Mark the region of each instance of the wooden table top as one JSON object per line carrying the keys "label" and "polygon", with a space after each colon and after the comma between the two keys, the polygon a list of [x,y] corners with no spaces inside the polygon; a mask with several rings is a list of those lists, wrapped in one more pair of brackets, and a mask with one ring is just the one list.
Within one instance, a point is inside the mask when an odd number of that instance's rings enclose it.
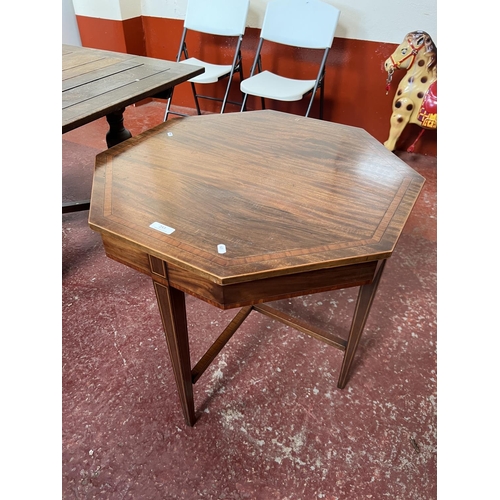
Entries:
{"label": "wooden table top", "polygon": [[169,61],[109,51],[66,45],[62,44],[62,134],[66,132],[134,103],[157,94],[204,72],[204,68]]}
{"label": "wooden table top", "polygon": [[[89,219],[89,226],[104,236],[126,242],[128,262],[145,252],[208,282],[224,285],[384,259],[391,255],[424,182],[424,178],[362,129],[269,110],[187,117],[164,123],[97,156]],[[141,262],[134,266],[141,271]]]}

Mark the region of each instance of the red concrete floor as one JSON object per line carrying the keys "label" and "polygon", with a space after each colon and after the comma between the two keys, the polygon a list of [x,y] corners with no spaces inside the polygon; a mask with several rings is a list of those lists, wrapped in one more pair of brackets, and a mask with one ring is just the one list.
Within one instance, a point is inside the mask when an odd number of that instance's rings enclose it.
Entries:
{"label": "red concrete floor", "polygon": [[[426,183],[392,257],[388,261],[356,358],[350,380],[344,391],[335,387],[341,363],[341,352],[253,311],[194,388],[198,421],[192,429],[184,425],[152,284],[145,276],[106,257],[98,234],[88,229],[87,212],[62,215],[62,409],[62,490],[64,499],[202,499],[357,500],[361,499],[428,500],[437,498],[436,373],[436,158],[402,153],[397,154],[426,178]],[[102,119],[63,136],[63,201],[89,198],[94,156],[105,148],[106,121]],[[280,306],[319,324],[329,323],[337,333],[346,334],[354,304],[357,288],[282,301]],[[194,364],[234,315],[236,311],[222,311],[186,295],[192,358]],[[164,104],[152,102],[125,110],[125,123],[134,135],[161,122]]]}

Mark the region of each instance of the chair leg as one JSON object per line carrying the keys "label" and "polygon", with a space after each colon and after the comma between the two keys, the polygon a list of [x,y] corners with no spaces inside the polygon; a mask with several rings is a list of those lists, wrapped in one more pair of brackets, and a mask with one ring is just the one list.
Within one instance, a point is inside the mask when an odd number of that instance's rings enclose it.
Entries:
{"label": "chair leg", "polygon": [[323,111],[324,93],[324,88],[323,81],[320,86],[320,119],[323,119]]}
{"label": "chair leg", "polygon": [[240,61],[238,67],[239,79],[240,85],[244,78],[243,73],[243,64],[240,56]]}
{"label": "chair leg", "polygon": [[173,88],[169,98],[167,100],[165,112],[163,122],[167,121],[170,110],[171,102],[173,95]]}
{"label": "chair leg", "polygon": [[[263,44],[263,40],[264,39],[260,38],[253,64],[250,72],[250,76],[248,77],[251,77],[255,74],[256,68],[260,74],[261,70],[262,71],[261,59],[260,52]],[[241,109],[242,112],[246,110],[246,103],[248,95],[249,94],[244,94],[244,96]],[[264,110],[264,100],[262,97],[262,104]]]}
{"label": "chair leg", "polygon": [[[224,97],[222,101],[220,114],[223,114],[224,112],[228,97],[231,84],[231,80],[229,80],[227,85]],[[232,74],[228,77],[231,79],[232,78]]]}
{"label": "chair leg", "polygon": [[[179,62],[183,53],[185,58],[188,58],[187,48],[185,43],[185,39],[187,31],[184,27],[178,53],[176,58],[176,62]],[[171,101],[173,97],[174,88],[172,86],[167,102],[166,109],[164,117],[164,121],[166,121],[170,112]],[[178,114],[173,112],[172,112],[172,114]]]}
{"label": "chair leg", "polygon": [[242,64],[241,49],[240,49],[243,37],[240,36],[236,47],[232,63],[231,71],[228,77],[228,81],[225,92],[221,107],[221,114],[224,114],[225,107],[229,97],[229,94],[233,79],[234,73],[235,71],[239,72],[240,76],[240,84],[242,79]]}
{"label": "chair leg", "polygon": [[241,112],[247,111],[246,110],[246,103],[248,95],[249,94],[244,93],[243,95],[242,104],[240,111]]}
{"label": "chair leg", "polygon": [[197,114],[201,116],[201,112],[199,104],[198,97],[196,91],[195,84],[191,82],[191,86],[194,98],[195,104],[197,110]]}
{"label": "chair leg", "polygon": [[[241,84],[244,79],[243,67],[241,59],[240,58],[239,71],[239,81],[241,87]],[[242,103],[245,96],[245,94],[241,93],[242,96],[242,100],[241,98]],[[241,112],[243,109],[242,107]],[[241,92],[241,90],[239,91]]]}

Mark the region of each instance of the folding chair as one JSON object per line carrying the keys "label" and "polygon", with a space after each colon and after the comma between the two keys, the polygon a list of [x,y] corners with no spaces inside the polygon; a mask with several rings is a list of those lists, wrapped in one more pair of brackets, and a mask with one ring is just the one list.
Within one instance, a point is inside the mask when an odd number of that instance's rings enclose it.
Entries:
{"label": "folding chair", "polygon": [[[198,99],[207,99],[222,102],[221,113],[223,113],[228,102],[237,105],[242,103],[228,100],[229,93],[234,73],[239,73],[240,83],[243,78],[241,47],[249,6],[249,0],[188,0],[182,36],[176,61],[206,68],[204,73],[189,80],[191,85],[198,116],[201,112]],[[189,57],[186,42],[186,37],[189,30],[224,37],[237,37],[236,46],[233,59],[231,64],[213,64],[194,57]],[[199,94],[196,89],[195,84],[204,84],[215,83],[226,78],[228,81],[223,99]],[[170,111],[170,108],[173,92],[168,99],[164,119],[166,121],[170,113],[181,116],[187,116],[181,113]]]}
{"label": "folding chair", "polygon": [[[245,110],[248,95],[260,97],[263,109],[265,105],[264,98],[281,101],[300,101],[310,92],[311,96],[305,117],[309,115],[318,87],[320,91],[320,118],[323,117],[324,83],[326,60],[333,41],[340,13],[338,8],[319,0],[273,0],[268,3],[260,35],[258,46],[249,78],[243,80],[239,86],[244,95],[241,111]],[[316,79],[312,80],[288,78],[267,70],[262,71],[261,51],[265,41],[295,47],[301,49],[323,49],[323,56]]]}

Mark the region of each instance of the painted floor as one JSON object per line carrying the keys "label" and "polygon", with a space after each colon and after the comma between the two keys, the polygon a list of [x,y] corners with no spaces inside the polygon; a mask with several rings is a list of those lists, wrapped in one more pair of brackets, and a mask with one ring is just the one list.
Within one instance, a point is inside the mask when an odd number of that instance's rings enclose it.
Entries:
{"label": "painted floor", "polygon": [[[174,499],[383,500],[431,500],[437,498],[436,375],[436,188],[437,158],[402,153],[397,154],[427,180],[392,257],[388,261],[357,353],[350,379],[344,391],[335,387],[341,363],[341,352],[253,311],[194,388],[198,421],[192,429],[184,425],[151,280],[147,277],[106,257],[98,234],[88,228],[88,212],[62,214],[62,490],[64,499]],[[89,198],[94,156],[105,149],[106,120],[102,119],[62,136],[63,202]],[[319,325],[329,324],[332,331],[346,336],[357,292],[356,288],[281,301],[281,307]],[[193,365],[234,316],[235,311],[222,311],[186,295]],[[125,123],[134,136],[162,121],[164,105],[157,101],[125,109]]]}

